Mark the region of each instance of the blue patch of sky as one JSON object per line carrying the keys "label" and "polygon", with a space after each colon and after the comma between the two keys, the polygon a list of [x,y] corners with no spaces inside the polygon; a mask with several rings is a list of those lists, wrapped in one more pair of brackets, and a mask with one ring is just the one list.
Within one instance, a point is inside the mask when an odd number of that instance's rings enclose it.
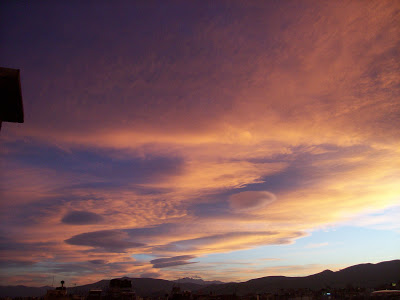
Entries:
{"label": "blue patch of sky", "polygon": [[156,258],[155,256],[147,254],[136,254],[132,255],[133,258],[138,261],[143,261],[147,262],[152,260]]}
{"label": "blue patch of sky", "polygon": [[[338,265],[344,267],[360,263],[376,263],[382,261],[400,259],[400,233],[394,231],[357,227],[343,226],[332,229],[312,231],[309,236],[298,239],[293,244],[287,245],[279,245],[263,246],[248,250],[235,251],[230,253],[212,254],[207,256],[196,258],[200,262],[208,263],[219,262],[244,262],[255,263],[266,266],[281,266],[313,264],[324,265]],[[249,266],[244,265],[242,266],[248,268]]]}

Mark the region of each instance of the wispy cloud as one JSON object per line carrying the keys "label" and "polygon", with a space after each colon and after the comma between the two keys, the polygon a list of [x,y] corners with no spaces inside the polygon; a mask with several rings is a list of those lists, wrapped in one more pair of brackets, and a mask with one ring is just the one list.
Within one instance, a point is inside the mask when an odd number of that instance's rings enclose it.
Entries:
{"label": "wispy cloud", "polygon": [[325,247],[329,245],[329,243],[328,242],[324,242],[322,243],[312,243],[305,246],[307,248],[316,248]]}

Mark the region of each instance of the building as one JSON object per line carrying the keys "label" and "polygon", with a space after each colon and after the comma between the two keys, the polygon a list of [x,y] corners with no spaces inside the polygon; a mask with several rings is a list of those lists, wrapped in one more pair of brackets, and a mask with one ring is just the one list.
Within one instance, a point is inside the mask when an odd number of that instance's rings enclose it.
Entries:
{"label": "building", "polygon": [[18,69],[14,69],[4,68],[0,67],[0,131],[1,129],[2,122],[14,122],[23,123],[24,120],[23,106],[20,79],[20,72]]}
{"label": "building", "polygon": [[87,300],[98,300],[102,299],[102,290],[98,289],[99,290],[90,290],[89,292],[89,296],[88,294]]}
{"label": "building", "polygon": [[131,280],[127,279],[112,279],[109,284],[109,288],[107,296],[107,299],[112,300],[112,299],[125,300],[136,300],[136,295],[134,291],[133,292],[132,284]]}
{"label": "building", "polygon": [[67,294],[67,290],[65,286],[64,285],[65,281],[61,281],[61,286],[53,290],[47,290],[47,292],[44,298],[46,300],[65,300],[69,299],[68,295]]}

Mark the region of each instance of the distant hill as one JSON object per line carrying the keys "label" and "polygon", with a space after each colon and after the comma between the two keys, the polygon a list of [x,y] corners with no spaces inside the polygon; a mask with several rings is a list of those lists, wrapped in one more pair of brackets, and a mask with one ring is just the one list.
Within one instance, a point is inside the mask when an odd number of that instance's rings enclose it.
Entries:
{"label": "distant hill", "polygon": [[200,278],[195,278],[185,277],[180,279],[174,280],[174,282],[179,283],[192,283],[200,285],[205,285],[220,284],[224,284],[224,282],[218,281],[205,281]]}
{"label": "distant hill", "polygon": [[395,260],[373,264],[363,264],[352,266],[336,272],[328,270],[312,275],[304,277],[294,277],[272,276],[255,279],[240,283],[229,283],[215,286],[208,286],[196,291],[200,293],[231,294],[244,295],[250,293],[258,293],[273,292],[280,289],[297,288],[308,288],[313,290],[317,290],[328,287],[337,288],[343,288],[349,285],[356,287],[375,288],[388,283],[400,281],[400,260]]}
{"label": "distant hill", "polygon": [[[208,294],[211,292],[215,294],[232,294],[243,295],[251,293],[258,293],[273,292],[280,289],[297,288],[308,288],[314,290],[318,290],[326,287],[339,288],[343,288],[349,285],[356,287],[360,287],[375,288],[388,283],[395,282],[400,282],[400,260],[394,260],[375,264],[363,264],[352,266],[336,272],[328,270],[312,275],[304,277],[271,276],[254,279],[240,283],[226,283],[216,284],[212,281],[204,281],[200,279],[184,278],[175,281],[147,278],[126,278],[131,280],[134,288],[137,294],[142,297],[147,296],[162,296],[170,292],[173,286],[179,285],[182,290],[188,290],[200,294]],[[24,297],[31,296],[38,297],[43,296],[50,287],[0,286],[0,297]],[[101,289],[107,291],[109,284],[109,280],[102,280],[95,283],[74,287],[68,288],[68,293],[86,295],[90,289]]]}
{"label": "distant hill", "polygon": [[48,286],[38,287],[29,287],[21,285],[16,285],[18,286],[0,286],[0,297],[39,297],[44,295],[48,289],[55,289],[53,288]]}

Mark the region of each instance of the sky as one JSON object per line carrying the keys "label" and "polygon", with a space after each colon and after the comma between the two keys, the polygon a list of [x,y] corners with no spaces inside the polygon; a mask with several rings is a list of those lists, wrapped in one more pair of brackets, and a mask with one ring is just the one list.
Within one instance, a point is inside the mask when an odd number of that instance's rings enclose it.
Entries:
{"label": "sky", "polygon": [[207,280],[240,281],[272,275],[303,276],[329,269],[336,271],[351,265],[399,259],[400,243],[400,1],[95,1],[2,1],[0,12],[0,66],[20,69],[25,123],[3,123],[0,135],[0,284],[42,286],[65,280],[68,287],[120,276],[174,279],[190,276]]}

